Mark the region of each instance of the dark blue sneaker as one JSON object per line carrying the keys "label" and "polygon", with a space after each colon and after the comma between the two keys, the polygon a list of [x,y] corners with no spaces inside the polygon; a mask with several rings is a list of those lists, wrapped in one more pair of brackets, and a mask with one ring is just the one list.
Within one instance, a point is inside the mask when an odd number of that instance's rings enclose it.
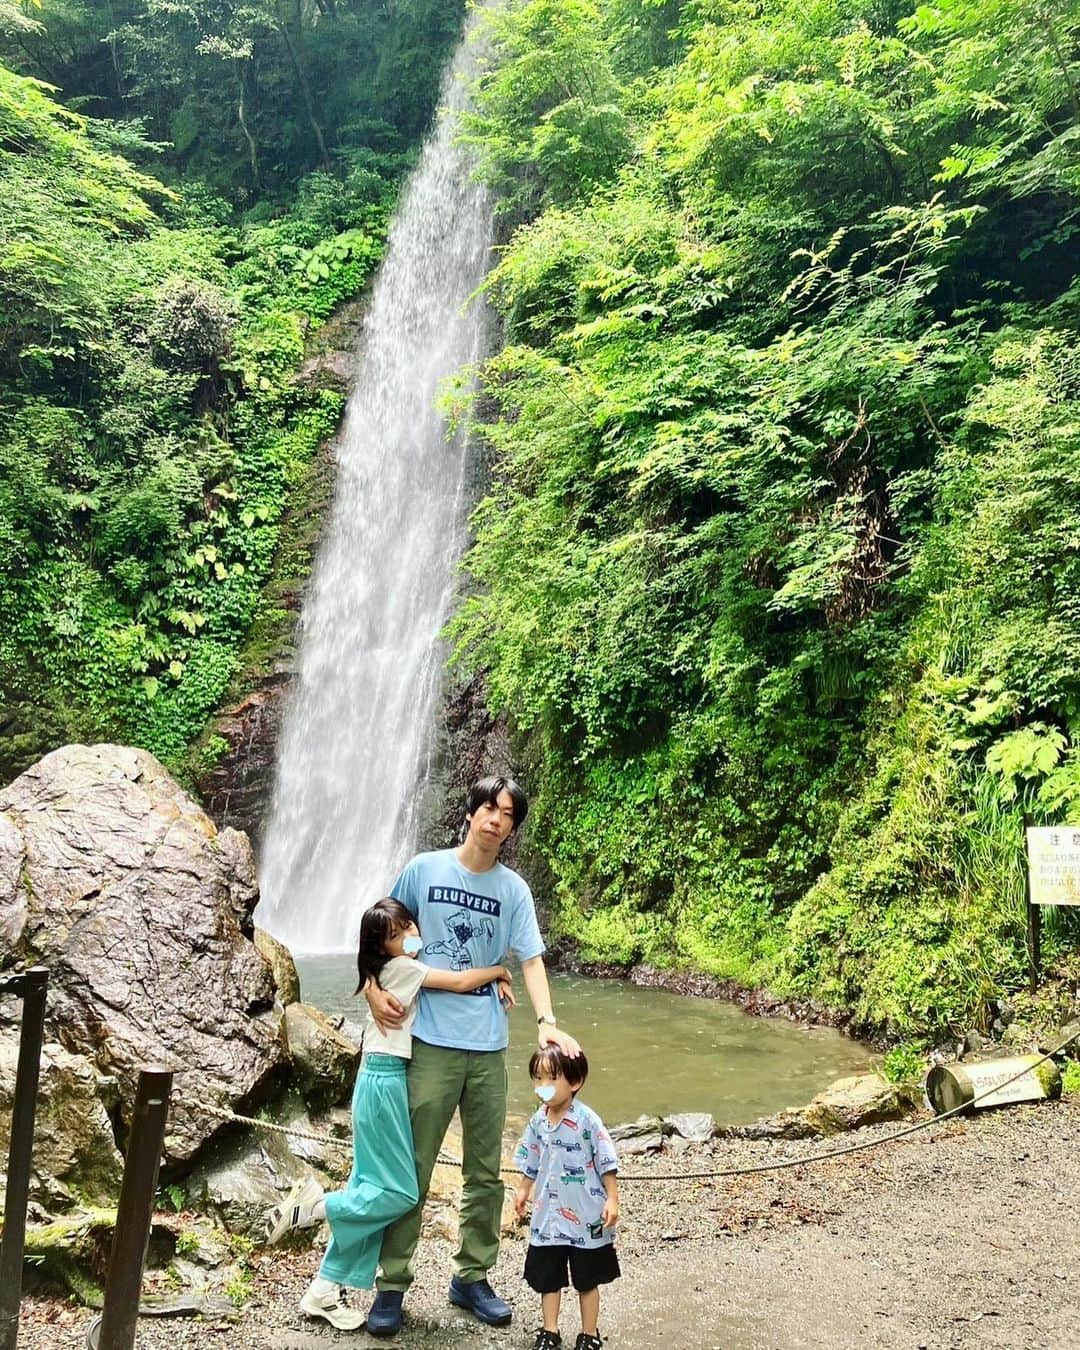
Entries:
{"label": "dark blue sneaker", "polygon": [[369,1334],[379,1337],[386,1337],[396,1334],[402,1327],[402,1307],[404,1294],[400,1291],[387,1291],[377,1292],[367,1317],[366,1328]]}
{"label": "dark blue sneaker", "polygon": [[494,1326],[508,1325],[513,1317],[510,1305],[496,1295],[486,1279],[474,1282],[464,1283],[455,1275],[451,1281],[449,1292],[449,1300],[453,1305],[470,1310],[483,1323]]}

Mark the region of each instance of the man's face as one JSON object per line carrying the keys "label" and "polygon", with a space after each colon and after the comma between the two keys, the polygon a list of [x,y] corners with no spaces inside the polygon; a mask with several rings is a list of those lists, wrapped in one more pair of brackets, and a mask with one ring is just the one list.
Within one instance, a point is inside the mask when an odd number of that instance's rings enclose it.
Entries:
{"label": "man's face", "polygon": [[498,794],[495,803],[482,803],[467,819],[470,839],[486,852],[497,852],[514,827],[513,800],[505,789]]}

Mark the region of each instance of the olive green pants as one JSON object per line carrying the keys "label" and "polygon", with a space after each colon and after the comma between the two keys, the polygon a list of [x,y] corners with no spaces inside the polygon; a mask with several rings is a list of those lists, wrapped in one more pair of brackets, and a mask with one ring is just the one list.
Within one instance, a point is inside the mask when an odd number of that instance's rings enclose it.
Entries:
{"label": "olive green pants", "polygon": [[413,1279],[411,1264],[420,1234],[422,1211],[436,1159],[455,1109],[460,1111],[463,1142],[463,1193],[460,1214],[460,1239],[453,1272],[465,1283],[483,1279],[497,1260],[504,1188],[499,1174],[507,1092],[505,1050],[480,1052],[439,1047],[414,1039],[411,1062],[407,1072],[409,1107],[420,1199],[418,1205],[387,1228],[381,1244],[379,1290],[407,1291]]}

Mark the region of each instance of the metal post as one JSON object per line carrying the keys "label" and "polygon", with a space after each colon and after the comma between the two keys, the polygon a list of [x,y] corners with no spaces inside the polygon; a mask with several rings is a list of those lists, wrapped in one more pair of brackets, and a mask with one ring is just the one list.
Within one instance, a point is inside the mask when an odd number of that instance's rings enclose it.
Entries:
{"label": "metal post", "polygon": [[8,1157],[3,1240],[0,1249],[0,1350],[15,1350],[17,1342],[26,1220],[26,1206],[31,1172],[33,1140],[48,979],[48,969],[35,966],[6,982],[8,990],[22,994],[22,1010],[20,1043],[12,1115],[10,1145]]}
{"label": "metal post", "polygon": [[131,1350],[134,1345],[142,1280],[173,1076],[172,1071],[156,1066],[140,1071],[107,1277],[100,1328],[96,1342],[100,1350]]}

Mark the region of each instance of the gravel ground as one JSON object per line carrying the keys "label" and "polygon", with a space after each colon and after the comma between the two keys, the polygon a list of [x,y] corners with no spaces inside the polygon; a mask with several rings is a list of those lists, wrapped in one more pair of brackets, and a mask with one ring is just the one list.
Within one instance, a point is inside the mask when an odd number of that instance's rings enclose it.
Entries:
{"label": "gravel ground", "polygon": [[[1058,1103],[1014,1107],[936,1126],[913,1137],[853,1156],[774,1174],[713,1181],[624,1182],[620,1245],[623,1279],[603,1294],[601,1332],[615,1350],[798,1350],[992,1347],[1059,1350],[1080,1346],[1080,1228],[1080,1097]],[[296,1302],[319,1259],[310,1251],[253,1257],[253,1294],[235,1320],[216,1324],[190,1320],[142,1320],[138,1340],[140,1350],[326,1350],[386,1344],[364,1334],[325,1331],[296,1312]],[[489,1330],[445,1303],[451,1247],[445,1237],[429,1236],[420,1246],[416,1284],[407,1299],[408,1321],[395,1346],[517,1350],[532,1343],[539,1303],[519,1278],[525,1243],[506,1239],[492,1283],[516,1306],[512,1327]],[[802,1156],[820,1146],[807,1142],[723,1141],[647,1158],[626,1158],[623,1173],[691,1172]],[[83,1346],[89,1314],[60,1300],[25,1300],[19,1350],[70,1350]],[[573,1346],[577,1309],[563,1306],[563,1343]],[[894,1125],[860,1131],[839,1143],[887,1135]]]}

